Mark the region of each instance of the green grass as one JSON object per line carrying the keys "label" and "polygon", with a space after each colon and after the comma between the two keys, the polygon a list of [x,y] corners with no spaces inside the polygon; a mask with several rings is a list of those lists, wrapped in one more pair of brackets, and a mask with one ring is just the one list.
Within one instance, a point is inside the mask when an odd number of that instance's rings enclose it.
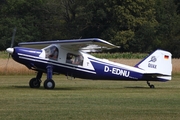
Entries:
{"label": "green grass", "polygon": [[9,54],[5,51],[0,51],[0,58],[5,59],[9,57]]}
{"label": "green grass", "polygon": [[[29,88],[28,83],[30,78],[35,76],[0,76],[0,120],[6,119],[5,120],[11,119],[16,120],[24,119],[29,120],[64,120],[68,119],[73,120],[114,120],[118,119],[127,120],[153,120],[151,119],[160,120],[175,120],[180,119],[180,86],[179,82],[180,76],[174,76],[172,81],[163,83],[159,82],[151,82],[155,85],[156,89],[151,89],[147,86],[146,82],[108,81],[93,81],[77,79],[73,80],[68,80],[63,76],[53,76],[56,83],[56,86],[54,90],[45,90],[42,85],[40,89],[33,89]],[[46,78],[43,76],[43,80]]]}

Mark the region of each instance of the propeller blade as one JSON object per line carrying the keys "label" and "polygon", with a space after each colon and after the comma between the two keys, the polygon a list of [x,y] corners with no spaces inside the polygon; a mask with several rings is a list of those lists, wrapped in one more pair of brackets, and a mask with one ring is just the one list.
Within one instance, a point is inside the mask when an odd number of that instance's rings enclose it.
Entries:
{"label": "propeller blade", "polygon": [[14,42],[16,31],[17,28],[15,27],[13,30],[13,34],[10,47],[6,49],[6,50],[9,54],[7,62],[5,66],[5,71],[4,69],[6,75],[7,72],[7,69],[9,61],[11,55],[14,51],[13,45],[14,47]]}
{"label": "propeller blade", "polygon": [[13,34],[11,44],[10,48],[12,48],[14,44],[14,42],[16,31],[16,26],[13,31]]}

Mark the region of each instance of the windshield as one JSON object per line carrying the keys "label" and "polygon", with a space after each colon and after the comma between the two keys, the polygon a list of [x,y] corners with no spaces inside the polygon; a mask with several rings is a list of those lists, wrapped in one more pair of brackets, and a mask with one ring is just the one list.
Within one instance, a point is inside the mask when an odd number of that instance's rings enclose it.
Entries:
{"label": "windshield", "polygon": [[57,60],[59,51],[57,47],[55,46],[52,46],[48,47],[45,49],[46,57],[47,58],[54,60]]}

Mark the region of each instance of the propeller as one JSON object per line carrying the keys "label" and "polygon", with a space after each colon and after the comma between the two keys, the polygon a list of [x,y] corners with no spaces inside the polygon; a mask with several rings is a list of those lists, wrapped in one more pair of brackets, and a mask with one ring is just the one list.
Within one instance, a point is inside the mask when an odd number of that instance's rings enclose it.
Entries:
{"label": "propeller", "polygon": [[14,42],[16,31],[17,28],[15,27],[13,30],[13,34],[10,47],[5,50],[9,53],[9,54],[7,62],[5,68],[5,73],[7,71],[7,67],[9,60],[10,56],[14,51],[14,47],[13,49],[14,43]]}
{"label": "propeller", "polygon": [[14,47],[14,42],[16,31],[17,28],[15,27],[13,30],[13,34],[10,47],[5,50],[9,53],[9,55],[8,60],[10,56],[10,54],[12,54],[14,50],[13,45]]}
{"label": "propeller", "polygon": [[14,44],[14,42],[16,31],[17,28],[15,27],[13,31],[12,41],[11,42],[11,46],[10,47],[12,48]]}

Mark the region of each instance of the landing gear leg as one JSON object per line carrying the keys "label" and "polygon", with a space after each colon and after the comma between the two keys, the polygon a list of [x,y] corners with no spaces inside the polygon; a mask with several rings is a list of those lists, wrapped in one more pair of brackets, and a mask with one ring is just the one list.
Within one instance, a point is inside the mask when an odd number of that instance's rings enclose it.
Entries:
{"label": "landing gear leg", "polygon": [[44,82],[44,88],[47,89],[54,89],[55,85],[55,82],[52,80],[53,68],[51,65],[48,65],[47,68],[47,78]]}
{"label": "landing gear leg", "polygon": [[148,86],[151,88],[155,88],[155,86],[149,83],[151,82],[147,81]]}
{"label": "landing gear leg", "polygon": [[40,87],[41,79],[43,73],[39,71],[38,72],[36,76],[36,78],[32,78],[29,82],[30,89],[31,88],[39,88]]}

